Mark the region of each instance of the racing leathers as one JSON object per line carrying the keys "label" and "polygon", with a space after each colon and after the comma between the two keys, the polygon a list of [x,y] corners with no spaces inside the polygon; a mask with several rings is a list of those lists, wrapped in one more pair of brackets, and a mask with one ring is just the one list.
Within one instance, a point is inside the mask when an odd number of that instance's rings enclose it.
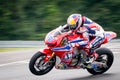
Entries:
{"label": "racing leathers", "polygon": [[[91,55],[94,54],[94,50],[91,49],[98,46],[100,46],[100,45],[104,40],[105,36],[104,35],[104,31],[102,27],[98,24],[94,22],[90,19],[84,16],[82,17],[83,21],[83,24],[81,28],[80,26],[80,31],[83,31],[83,35],[84,41],[88,42],[88,44],[84,47],[86,48],[90,51],[87,52]],[[86,30],[84,33],[85,28]]]}
{"label": "racing leathers", "polygon": [[[77,32],[75,33],[82,34],[83,38],[83,43],[87,43],[86,44],[84,47],[85,53],[86,51],[89,56],[89,57],[93,57],[96,59],[94,59],[95,61],[98,57],[98,56],[94,50],[93,48],[99,46],[100,46],[100,45],[104,40],[105,36],[104,35],[104,31],[102,27],[101,26],[90,19],[84,16],[82,17],[83,23],[82,21],[82,26],[77,26],[79,27],[75,30],[73,30]],[[74,38],[74,42],[76,40],[76,43],[80,45],[79,43],[80,39],[79,41],[80,38],[75,39]],[[71,30],[67,28],[69,28],[66,24],[65,27],[66,25],[65,30]],[[62,64],[62,61],[61,62]],[[89,61],[88,62],[89,64]]]}
{"label": "racing leathers", "polygon": [[[73,30],[77,32],[75,33],[79,33],[82,34],[83,38],[85,43],[86,43],[88,44],[84,47],[88,49],[88,50],[98,46],[103,42],[105,37],[104,34],[104,30],[101,26],[90,19],[84,16],[82,18],[83,23],[82,21],[82,26],[77,26],[79,27],[75,30]],[[90,55],[94,52],[90,50],[90,52],[88,52]],[[67,26],[67,24],[65,28],[67,30],[69,30]],[[78,38],[74,40],[79,40],[79,38]],[[80,42],[75,41],[78,43]]]}

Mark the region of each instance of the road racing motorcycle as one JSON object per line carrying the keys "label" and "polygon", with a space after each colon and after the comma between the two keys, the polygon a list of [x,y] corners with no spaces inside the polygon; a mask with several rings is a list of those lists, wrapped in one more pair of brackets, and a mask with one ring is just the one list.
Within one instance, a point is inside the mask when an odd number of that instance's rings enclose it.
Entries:
{"label": "road racing motorcycle", "polygon": [[[72,30],[66,31],[68,32],[63,31],[64,26],[59,26],[59,27],[49,32],[46,36],[45,41],[44,41],[47,46],[43,49],[39,51],[35,54],[32,57],[29,63],[29,68],[32,73],[36,75],[43,75],[51,71],[53,68],[54,66],[57,69],[65,70],[70,69],[87,69],[88,72],[94,75],[99,74],[101,74],[107,71],[111,66],[113,64],[114,56],[112,52],[112,51],[107,48],[102,48],[104,47],[97,46],[94,48],[93,48],[99,56],[95,61],[93,61],[90,63],[87,62],[88,58],[89,58],[87,53],[85,51],[83,47],[83,46],[87,45],[83,43],[83,39],[80,35],[80,33],[76,33],[71,31]],[[117,36],[115,32],[110,31],[106,31],[105,34],[105,39],[103,43],[99,45],[101,45],[107,43]],[[80,47],[79,48],[73,47],[73,44],[76,44],[77,41],[73,40],[78,37],[79,34],[80,40],[79,38],[79,43]],[[66,58],[62,61],[64,61],[64,64],[68,65],[66,66],[61,66],[60,68],[60,63],[63,58],[64,57]],[[72,57],[72,61],[68,62],[70,58],[70,61]],[[68,60],[66,61],[65,59],[67,59]]]}

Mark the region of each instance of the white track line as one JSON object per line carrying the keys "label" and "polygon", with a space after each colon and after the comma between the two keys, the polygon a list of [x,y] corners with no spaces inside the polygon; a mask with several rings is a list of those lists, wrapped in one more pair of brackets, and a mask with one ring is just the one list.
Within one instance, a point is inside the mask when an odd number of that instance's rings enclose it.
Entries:
{"label": "white track line", "polygon": [[29,63],[28,60],[24,60],[22,61],[10,62],[11,63],[0,64],[0,67],[11,65],[21,63]]}

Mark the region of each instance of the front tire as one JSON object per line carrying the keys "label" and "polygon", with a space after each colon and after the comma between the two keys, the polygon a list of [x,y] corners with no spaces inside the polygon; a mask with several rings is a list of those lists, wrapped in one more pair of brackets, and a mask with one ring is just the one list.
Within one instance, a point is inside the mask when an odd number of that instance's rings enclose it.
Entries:
{"label": "front tire", "polygon": [[44,59],[46,58],[46,54],[40,53],[42,52],[36,52],[38,53],[34,54],[29,63],[29,68],[31,72],[35,75],[43,75],[47,73],[52,70],[52,69],[55,65],[56,59],[55,55],[50,61],[46,62],[45,61]]}
{"label": "front tire", "polygon": [[[99,62],[103,62],[101,61],[106,60],[106,63],[107,67],[105,68],[100,68],[96,70],[92,68],[92,69],[87,68],[87,71],[90,73],[94,75],[101,74],[105,72],[110,68],[113,63],[114,59],[113,53],[108,49],[106,48],[100,48],[96,50],[96,52],[99,56],[99,58],[95,61]],[[105,57],[106,57],[106,59],[102,58]]]}

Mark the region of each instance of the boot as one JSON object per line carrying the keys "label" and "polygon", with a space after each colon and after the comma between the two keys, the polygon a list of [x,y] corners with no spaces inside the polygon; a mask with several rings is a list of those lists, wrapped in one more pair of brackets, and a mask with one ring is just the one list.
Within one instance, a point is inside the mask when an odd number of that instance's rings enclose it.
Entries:
{"label": "boot", "polygon": [[89,55],[87,60],[86,63],[91,63],[98,59],[99,55],[94,51],[91,55]]}

